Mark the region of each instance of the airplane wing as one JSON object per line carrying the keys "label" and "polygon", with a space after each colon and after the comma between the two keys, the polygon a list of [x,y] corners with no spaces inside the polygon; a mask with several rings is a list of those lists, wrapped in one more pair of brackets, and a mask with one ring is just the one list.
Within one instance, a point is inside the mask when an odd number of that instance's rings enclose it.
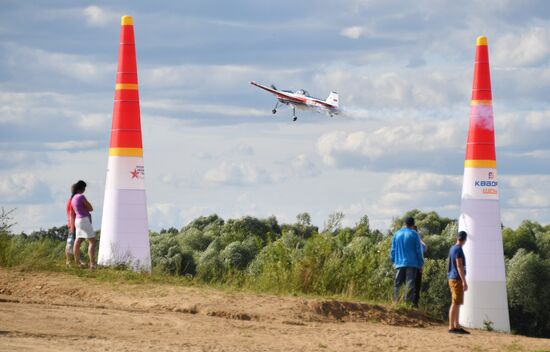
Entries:
{"label": "airplane wing", "polygon": [[304,104],[306,103],[306,99],[289,95],[284,92],[275,89],[259,84],[254,81],[251,81],[250,84],[267,91],[275,95],[278,99],[293,103],[300,104]]}

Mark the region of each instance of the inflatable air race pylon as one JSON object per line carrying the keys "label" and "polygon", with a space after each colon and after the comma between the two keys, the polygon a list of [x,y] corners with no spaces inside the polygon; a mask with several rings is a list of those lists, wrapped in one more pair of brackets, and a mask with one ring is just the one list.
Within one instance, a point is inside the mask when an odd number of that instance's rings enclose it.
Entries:
{"label": "inflatable air race pylon", "polygon": [[467,142],[462,193],[461,212],[459,219],[459,229],[468,232],[468,239],[463,249],[466,257],[466,279],[468,286],[460,313],[460,325],[472,328],[482,328],[490,323],[495,330],[509,332],[510,328],[508,308],[499,198],[498,176],[496,166],[493,114],[487,38],[482,36],[477,38],[469,129]]}
{"label": "inflatable air race pylon", "polygon": [[134,35],[133,20],[131,16],[122,16],[121,21],[121,28],[118,66],[116,80],[112,126],[107,172],[102,221],[98,263],[105,266],[126,265],[135,270],[150,270],[151,266],[146,197],[144,182],[144,170],[136,58]]}

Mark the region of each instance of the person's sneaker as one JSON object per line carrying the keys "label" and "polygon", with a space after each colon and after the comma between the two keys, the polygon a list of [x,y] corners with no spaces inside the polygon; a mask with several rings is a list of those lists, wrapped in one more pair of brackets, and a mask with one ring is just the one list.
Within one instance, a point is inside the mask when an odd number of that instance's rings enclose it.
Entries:
{"label": "person's sneaker", "polygon": [[459,328],[455,330],[459,331],[460,334],[471,334],[470,332],[462,328]]}
{"label": "person's sneaker", "polygon": [[448,333],[455,334],[460,334],[460,332],[456,329],[450,329],[449,328]]}

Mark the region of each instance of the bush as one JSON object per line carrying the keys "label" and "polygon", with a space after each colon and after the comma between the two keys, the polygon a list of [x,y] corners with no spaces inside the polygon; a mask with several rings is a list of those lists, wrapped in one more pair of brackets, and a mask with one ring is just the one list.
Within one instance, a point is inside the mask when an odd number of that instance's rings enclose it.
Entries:
{"label": "bush", "polygon": [[183,247],[191,248],[192,250],[201,252],[205,250],[214,239],[214,237],[205,235],[202,231],[196,228],[192,227],[183,231],[183,232],[177,235],[176,238],[179,244]]}
{"label": "bush", "polygon": [[231,243],[220,253],[220,257],[224,264],[226,269],[230,270],[234,269],[241,270],[245,268],[250,262],[254,257],[256,253],[256,246],[253,240],[252,241],[248,240],[243,242],[236,241]]}
{"label": "bush", "polygon": [[519,249],[512,259],[508,262],[507,273],[507,286],[511,325],[516,332],[533,336],[547,337],[550,336],[550,261],[541,259],[534,253],[528,252],[524,249]]}
{"label": "bush", "polygon": [[10,235],[5,232],[0,232],[0,266],[5,267],[12,267],[16,266],[27,269],[51,269],[56,267],[59,262],[59,258],[63,258],[64,255],[65,241],[57,241],[49,238],[45,238],[38,240],[33,239],[23,235]]}
{"label": "bush", "polygon": [[275,292],[293,292],[297,291],[295,272],[295,266],[298,259],[302,256],[301,239],[291,233],[285,233],[282,237],[277,240],[266,245],[249,265],[248,269],[249,285],[260,289]]}
{"label": "bush", "polygon": [[224,268],[222,260],[220,259],[221,243],[220,239],[216,239],[212,241],[205,251],[200,255],[197,267],[197,277],[206,282],[213,282],[219,280],[222,276],[224,272]]}
{"label": "bush", "polygon": [[528,251],[536,252],[537,248],[536,233],[542,232],[542,227],[538,224],[528,221],[523,221],[515,231],[506,227],[503,231],[503,239],[504,253],[507,258],[512,258],[518,250],[522,248]]}
{"label": "bush", "polygon": [[447,276],[448,265],[447,260],[439,259],[440,260],[426,259],[422,277],[421,293],[419,305],[432,317],[443,320],[447,318],[448,310],[450,306],[451,298]]}
{"label": "bush", "polygon": [[174,275],[194,275],[196,267],[192,250],[188,248],[182,248],[177,241],[175,237],[172,233],[163,233],[165,234],[155,236],[151,238],[151,251],[152,263],[154,267],[158,267],[163,272]]}
{"label": "bush", "polygon": [[208,227],[220,227],[224,225],[224,220],[217,215],[218,214],[212,214],[214,215],[206,216],[202,216],[195,219],[186,226],[182,231],[184,231],[188,230],[192,228],[202,231],[206,229]]}

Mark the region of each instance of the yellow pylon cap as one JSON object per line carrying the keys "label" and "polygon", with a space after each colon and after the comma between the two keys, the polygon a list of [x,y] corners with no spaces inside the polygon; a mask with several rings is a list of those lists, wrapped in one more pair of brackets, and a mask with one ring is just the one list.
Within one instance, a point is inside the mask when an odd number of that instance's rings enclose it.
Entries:
{"label": "yellow pylon cap", "polygon": [[133,25],[133,20],[132,16],[122,16],[121,19],[121,25]]}
{"label": "yellow pylon cap", "polygon": [[487,37],[483,36],[479,36],[477,39],[477,46],[486,46],[488,45],[487,41]]}

